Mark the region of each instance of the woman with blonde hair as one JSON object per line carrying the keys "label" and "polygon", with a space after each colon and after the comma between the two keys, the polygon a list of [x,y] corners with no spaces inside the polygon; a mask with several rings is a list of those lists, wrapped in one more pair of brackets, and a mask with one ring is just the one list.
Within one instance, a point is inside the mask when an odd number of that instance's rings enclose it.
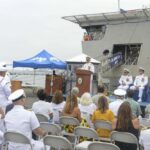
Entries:
{"label": "woman with blonde hair", "polygon": [[[112,126],[114,130],[121,132],[128,132],[134,134],[138,139],[139,135],[139,130],[140,126],[138,117],[133,119],[132,114],[132,112],[129,102],[123,102],[120,107],[118,111],[117,119],[114,120]],[[119,142],[115,142],[117,146],[118,145],[119,146],[121,150],[136,150],[137,148],[136,144],[130,144]]]}
{"label": "woman with blonde hair", "polygon": [[[102,120],[112,122],[115,118],[115,117],[112,111],[110,109],[109,111],[108,104],[108,100],[106,96],[100,96],[98,100],[98,106],[97,110],[93,113],[92,117],[92,121],[93,123],[97,120]],[[97,131],[100,137],[106,137],[106,138],[110,136],[110,132],[111,132],[110,130],[102,129],[97,129]]]}
{"label": "woman with blonde hair", "polygon": [[67,98],[66,103],[64,107],[62,115],[65,116],[70,116],[75,118],[79,120],[80,123],[81,121],[81,115],[80,110],[78,106],[77,97],[74,95],[69,95]]}
{"label": "woman with blonde hair", "polygon": [[93,113],[96,109],[96,105],[93,103],[90,93],[85,92],[85,94],[84,92],[80,99],[80,103],[79,106],[81,113],[81,115],[84,120],[84,122],[87,122],[87,125],[91,127],[92,127],[92,125],[91,118]]}

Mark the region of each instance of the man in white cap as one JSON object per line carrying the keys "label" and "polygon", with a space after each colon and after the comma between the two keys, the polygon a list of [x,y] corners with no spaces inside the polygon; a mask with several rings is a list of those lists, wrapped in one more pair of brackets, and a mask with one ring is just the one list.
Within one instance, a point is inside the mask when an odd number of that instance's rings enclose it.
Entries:
{"label": "man in white cap", "polygon": [[86,58],[86,62],[83,66],[82,69],[88,70],[92,72],[93,74],[91,75],[90,84],[90,92],[92,95],[92,88],[93,84],[92,86],[93,76],[94,73],[95,71],[94,65],[91,63],[91,59],[88,55]]}
{"label": "man in white cap", "polygon": [[[42,142],[32,140],[32,132],[33,132],[37,135],[41,136],[45,136],[46,134],[44,130],[40,128],[40,125],[38,120],[34,112],[30,111],[24,109],[24,106],[26,102],[26,99],[25,94],[23,89],[19,89],[12,93],[9,97],[9,99],[13,101],[14,105],[13,109],[6,114],[5,119],[4,117],[6,131],[12,131],[19,132],[23,134],[28,137],[31,141],[32,145],[33,143],[33,148],[36,150],[42,150],[44,146]],[[27,150],[29,149],[28,145],[16,143],[10,143],[9,146],[9,150]]]}
{"label": "man in white cap", "polygon": [[5,110],[6,107],[9,103],[8,98],[11,93],[11,90],[10,83],[7,79],[6,81],[5,75],[7,70],[6,71],[6,67],[1,66],[0,69],[0,107],[1,107]]}
{"label": "man in white cap", "polygon": [[116,95],[116,100],[110,103],[109,105],[109,109],[113,112],[116,117],[120,106],[124,101],[126,93],[126,91],[121,89],[116,89],[114,92],[115,97]]}
{"label": "man in white cap", "polygon": [[133,82],[133,79],[131,75],[129,73],[130,71],[126,68],[124,68],[123,72],[123,76],[122,74],[119,80],[119,84],[120,84],[118,88],[121,89],[125,90],[125,91],[129,88],[129,84],[130,86]]}
{"label": "man in white cap", "polygon": [[136,76],[134,81],[134,85],[129,88],[132,90],[139,90],[138,99],[139,97],[138,102],[139,102],[143,101],[142,100],[143,91],[145,87],[148,83],[148,77],[144,74],[144,70],[145,71],[143,67],[140,67],[139,70],[139,75]]}

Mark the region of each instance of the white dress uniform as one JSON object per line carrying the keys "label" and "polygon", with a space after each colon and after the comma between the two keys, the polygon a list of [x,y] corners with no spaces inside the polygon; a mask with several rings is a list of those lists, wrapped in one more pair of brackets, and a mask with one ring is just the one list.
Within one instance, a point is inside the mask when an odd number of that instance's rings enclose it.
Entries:
{"label": "white dress uniform", "polygon": [[0,76],[0,107],[2,107],[5,111],[6,106],[10,103],[12,102],[8,100],[8,98],[11,93],[10,83],[6,80],[5,81],[5,77]]}
{"label": "white dress uniform", "polygon": [[122,75],[119,80],[119,84],[120,84],[118,88],[121,89],[126,90],[130,87],[128,86],[133,83],[133,79],[131,75]]}
{"label": "white dress uniform", "polygon": [[136,76],[135,80],[134,81],[134,86],[130,86],[132,87],[129,89],[135,90],[137,86],[138,88],[139,86],[139,96],[138,94],[139,99],[141,99],[143,94],[144,87],[148,84],[148,77],[143,74],[141,75]]}
{"label": "white dress uniform", "polygon": [[[109,109],[113,112],[115,116],[117,116],[119,108],[120,108],[120,106],[124,101],[124,99],[116,99],[116,100],[110,103],[109,104]],[[116,89],[114,92],[115,95],[118,96],[122,96],[122,97],[126,95],[126,91],[121,89]]]}
{"label": "white dress uniform", "polygon": [[[85,63],[82,68],[82,69],[91,71],[93,74],[95,71],[95,69],[93,64],[89,62],[90,63]],[[90,88],[90,93],[92,93],[92,85],[93,75],[91,75]]]}
{"label": "white dress uniform", "polygon": [[[19,102],[18,104],[16,103],[11,111],[7,112],[7,113],[4,119],[5,125],[5,130],[8,131],[12,131],[19,132],[23,134],[28,137],[33,145],[33,149],[36,150],[42,150],[44,149],[44,145],[42,142],[38,141],[34,141],[32,138],[32,131],[40,127],[39,121],[38,120],[34,112],[30,111],[24,109],[23,103],[19,105]],[[30,146],[25,144],[15,143],[9,143],[8,148],[10,150],[30,150]],[[18,100],[20,100],[25,97],[25,95],[24,90],[20,89],[18,90],[17,90],[10,95],[9,98],[11,100],[14,102]]]}
{"label": "white dress uniform", "polygon": [[[36,141],[32,140],[32,131],[40,126],[39,122],[36,116],[35,117],[35,113],[31,111],[25,110],[23,106],[19,105],[15,105],[13,109],[6,114],[4,121],[5,121],[5,125],[6,131],[14,131],[19,132],[23,134],[29,138],[32,142],[33,146],[35,150],[42,150],[44,146],[43,143]],[[22,144],[11,143],[10,145],[9,143],[9,150],[30,150],[30,147],[28,145]]]}
{"label": "white dress uniform", "polygon": [[32,109],[36,115],[37,113],[45,115],[48,119],[50,119],[49,114],[51,114],[52,113],[51,104],[42,100],[40,100],[38,101],[33,103],[32,108]]}

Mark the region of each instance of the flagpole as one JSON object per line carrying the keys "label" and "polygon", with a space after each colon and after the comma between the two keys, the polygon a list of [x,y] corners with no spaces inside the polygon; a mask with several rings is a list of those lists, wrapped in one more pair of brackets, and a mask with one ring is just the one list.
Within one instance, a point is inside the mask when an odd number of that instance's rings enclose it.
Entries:
{"label": "flagpole", "polygon": [[120,13],[120,0],[118,0],[118,10]]}

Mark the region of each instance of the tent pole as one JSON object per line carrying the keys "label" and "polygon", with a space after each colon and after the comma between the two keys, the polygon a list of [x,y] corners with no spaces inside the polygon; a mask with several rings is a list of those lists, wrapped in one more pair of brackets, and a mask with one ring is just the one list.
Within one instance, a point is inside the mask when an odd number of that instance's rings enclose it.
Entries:
{"label": "tent pole", "polygon": [[33,85],[35,85],[35,77],[36,69],[34,69],[33,81]]}
{"label": "tent pole", "polygon": [[51,86],[50,95],[52,95],[53,89],[53,75],[52,73],[50,85]]}

